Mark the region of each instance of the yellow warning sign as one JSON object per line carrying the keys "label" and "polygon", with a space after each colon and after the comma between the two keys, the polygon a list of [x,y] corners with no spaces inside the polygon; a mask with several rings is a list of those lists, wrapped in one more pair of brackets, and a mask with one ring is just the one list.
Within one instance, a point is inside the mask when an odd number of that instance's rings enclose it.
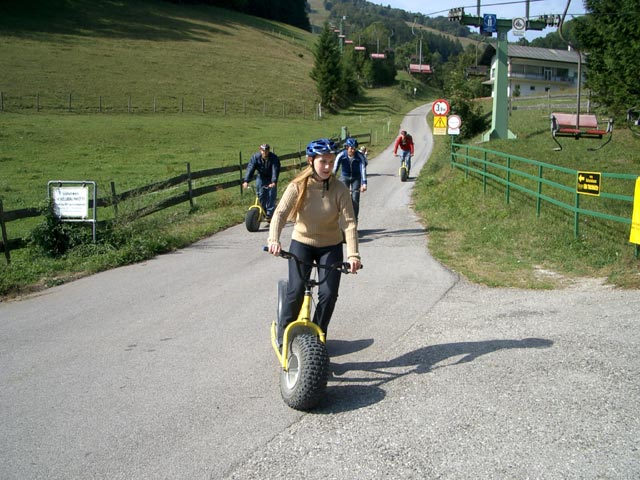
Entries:
{"label": "yellow warning sign", "polygon": [[634,199],[633,208],[631,229],[630,236],[630,243],[640,244],[640,176],[636,180],[634,195]]}
{"label": "yellow warning sign", "polygon": [[434,116],[433,133],[435,135],[446,135],[447,127],[447,117],[445,116]]}

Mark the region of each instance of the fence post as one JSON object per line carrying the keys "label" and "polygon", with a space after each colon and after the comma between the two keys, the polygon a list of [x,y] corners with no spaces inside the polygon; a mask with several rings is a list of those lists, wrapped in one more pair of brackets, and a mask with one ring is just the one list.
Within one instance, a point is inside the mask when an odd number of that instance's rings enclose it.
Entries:
{"label": "fence post", "polygon": [[3,104],[4,102],[3,103],[4,96],[3,98],[3,93],[4,92],[0,91],[0,111],[3,111]]}
{"label": "fence post", "polygon": [[243,181],[243,177],[242,158],[242,154],[240,150],[239,155],[239,168],[240,180],[239,184],[240,188],[240,194],[242,197],[243,193],[243,186],[242,188]]}
{"label": "fence post", "polygon": [[156,97],[154,94],[153,101],[153,113],[156,113]]}
{"label": "fence post", "polygon": [[190,163],[190,162],[187,162],[187,172],[188,194],[191,211],[194,207],[193,199],[192,182],[191,174]]}
{"label": "fence post", "polygon": [[202,100],[202,113],[205,113],[205,98],[203,95]]}
{"label": "fence post", "polygon": [[10,254],[6,229],[3,212],[3,203],[0,198],[0,224],[2,237],[2,241],[6,258],[7,264],[10,264]]}
{"label": "fence post", "polygon": [[226,97],[223,102],[223,114],[226,115],[227,111],[227,102]]}
{"label": "fence post", "polygon": [[110,182],[111,187],[112,203],[114,210],[114,217],[115,219],[118,215],[118,199],[116,193],[115,184],[114,180]]}
{"label": "fence post", "polygon": [[183,113],[184,109],[184,97],[181,97],[181,99],[180,112]]}
{"label": "fence post", "polygon": [[132,104],[131,103],[131,95],[128,96],[127,109],[128,113],[131,113]]}
{"label": "fence post", "polygon": [[36,107],[36,112],[39,112],[39,94],[36,94],[36,104],[35,109]]}
{"label": "fence post", "polygon": [[73,94],[69,93],[68,98],[68,111],[71,112],[72,108],[72,95]]}
{"label": "fence post", "polygon": [[575,202],[574,223],[574,237],[576,240],[579,236],[579,215],[580,195],[576,190],[575,197]]}
{"label": "fence post", "polygon": [[536,212],[536,216],[540,218],[541,209],[541,205],[542,185],[543,169],[542,165],[538,165],[538,186],[537,191]]}
{"label": "fence post", "polygon": [[99,112],[102,113],[102,97],[100,94],[99,99]]}

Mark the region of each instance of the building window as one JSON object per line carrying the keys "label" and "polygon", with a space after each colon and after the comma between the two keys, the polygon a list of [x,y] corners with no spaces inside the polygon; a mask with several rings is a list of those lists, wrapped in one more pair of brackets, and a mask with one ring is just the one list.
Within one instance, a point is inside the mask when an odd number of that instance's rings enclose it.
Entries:
{"label": "building window", "polygon": [[531,85],[530,87],[530,91],[535,91],[536,89],[535,85]]}

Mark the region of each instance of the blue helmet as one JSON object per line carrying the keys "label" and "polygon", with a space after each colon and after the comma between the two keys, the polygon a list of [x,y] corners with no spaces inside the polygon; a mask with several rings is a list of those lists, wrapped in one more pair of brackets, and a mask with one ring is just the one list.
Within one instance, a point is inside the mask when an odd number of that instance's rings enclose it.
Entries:
{"label": "blue helmet", "polygon": [[357,148],[358,146],[358,140],[352,137],[348,137],[350,138],[347,138],[344,145],[347,147]]}
{"label": "blue helmet", "polygon": [[336,153],[338,149],[337,145],[331,140],[326,138],[322,138],[311,142],[307,145],[306,150],[307,156],[314,157],[317,155],[328,153]]}

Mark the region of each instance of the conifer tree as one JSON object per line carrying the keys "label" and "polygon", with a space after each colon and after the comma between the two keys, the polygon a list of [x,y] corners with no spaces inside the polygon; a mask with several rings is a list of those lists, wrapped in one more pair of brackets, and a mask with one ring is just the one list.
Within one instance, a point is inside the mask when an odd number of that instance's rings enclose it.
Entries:
{"label": "conifer tree", "polygon": [[334,109],[338,106],[342,84],[342,72],[340,54],[338,42],[336,36],[326,23],[315,47],[314,55],[315,61],[314,66],[310,74],[315,83],[322,105],[327,108]]}

